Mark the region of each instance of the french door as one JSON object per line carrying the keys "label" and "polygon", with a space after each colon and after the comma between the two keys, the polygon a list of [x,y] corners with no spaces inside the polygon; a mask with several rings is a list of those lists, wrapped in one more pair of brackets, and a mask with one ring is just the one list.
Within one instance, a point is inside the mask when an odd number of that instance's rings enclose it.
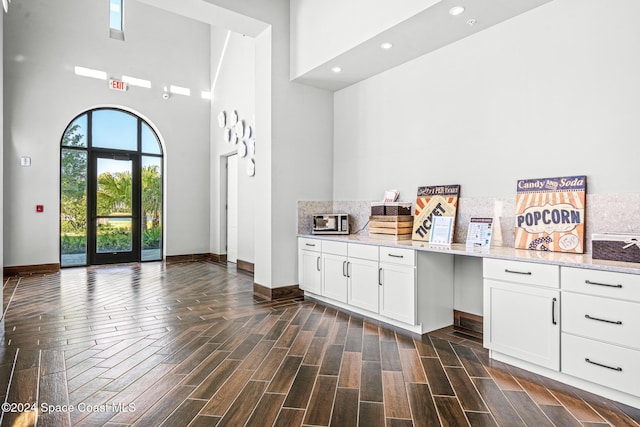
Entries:
{"label": "french door", "polygon": [[89,210],[88,233],[87,237],[89,264],[98,264],[136,262],[140,261],[141,245],[140,207],[141,193],[139,154],[135,153],[114,152],[93,150],[90,155],[89,170],[88,206]]}

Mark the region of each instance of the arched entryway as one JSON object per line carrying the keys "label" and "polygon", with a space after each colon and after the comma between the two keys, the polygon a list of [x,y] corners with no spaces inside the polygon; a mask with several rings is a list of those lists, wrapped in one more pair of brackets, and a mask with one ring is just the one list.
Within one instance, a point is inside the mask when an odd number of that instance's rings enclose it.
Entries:
{"label": "arched entryway", "polygon": [[163,202],[163,151],[157,134],[145,120],[130,112],[113,108],[97,108],[81,114],[71,121],[64,133],[61,141],[60,208],[60,259],[62,267],[127,262],[162,260],[163,224],[162,210]]}

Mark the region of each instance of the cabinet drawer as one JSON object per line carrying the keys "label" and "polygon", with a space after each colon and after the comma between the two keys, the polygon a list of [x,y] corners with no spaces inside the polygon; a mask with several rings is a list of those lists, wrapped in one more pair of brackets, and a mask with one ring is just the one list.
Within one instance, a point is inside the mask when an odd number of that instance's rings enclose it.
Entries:
{"label": "cabinet drawer", "polygon": [[567,332],[616,344],[640,349],[640,304],[631,302],[615,300],[594,296],[563,292],[562,297],[562,332]]}
{"label": "cabinet drawer", "polygon": [[628,349],[600,342],[563,333],[562,338],[562,372],[589,381],[640,397],[640,363],[640,351]]}
{"label": "cabinet drawer", "polygon": [[344,256],[347,256],[347,242],[340,242],[325,240],[322,245],[322,252],[325,253]]}
{"label": "cabinet drawer", "polygon": [[485,258],[483,261],[483,276],[486,278],[517,283],[528,284],[553,288],[559,288],[560,281],[559,266],[553,265],[532,263],[517,261],[490,259]]}
{"label": "cabinet drawer", "polygon": [[348,246],[348,256],[351,258],[357,258],[370,260],[374,261],[378,261],[378,246],[373,245],[369,245],[349,243]]}
{"label": "cabinet drawer", "polygon": [[415,266],[415,251],[412,249],[401,249],[397,248],[385,247],[381,246],[379,249],[380,259],[379,257],[380,262],[385,262],[399,264],[404,265],[408,265]]}
{"label": "cabinet drawer", "polygon": [[640,302],[640,275],[585,269],[566,267],[562,267],[561,271],[562,289],[589,294]]}
{"label": "cabinet drawer", "polygon": [[304,238],[300,237],[298,240],[298,244],[299,250],[306,250],[316,252],[321,252],[322,248],[322,240],[308,238]]}

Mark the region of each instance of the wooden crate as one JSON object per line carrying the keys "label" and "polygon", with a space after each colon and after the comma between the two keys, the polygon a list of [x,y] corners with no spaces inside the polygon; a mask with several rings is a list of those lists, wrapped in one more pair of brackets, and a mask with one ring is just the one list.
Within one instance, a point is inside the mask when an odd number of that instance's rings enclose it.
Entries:
{"label": "wooden crate", "polygon": [[369,236],[376,238],[382,238],[383,235],[387,239],[397,239],[395,240],[409,239],[413,230],[413,216],[409,215],[375,215],[370,216],[369,229]]}

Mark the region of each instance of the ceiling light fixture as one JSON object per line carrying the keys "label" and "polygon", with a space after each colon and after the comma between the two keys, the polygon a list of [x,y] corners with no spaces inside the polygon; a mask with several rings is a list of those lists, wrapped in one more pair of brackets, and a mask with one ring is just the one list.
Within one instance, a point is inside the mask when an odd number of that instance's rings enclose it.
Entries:
{"label": "ceiling light fixture", "polygon": [[103,71],[77,66],[75,66],[74,69],[75,74],[81,76],[94,78],[104,80],[108,79],[107,78],[107,73]]}
{"label": "ceiling light fixture", "polygon": [[449,10],[449,14],[453,16],[457,16],[461,14],[465,11],[465,8],[461,6],[454,6]]}
{"label": "ceiling light fixture", "polygon": [[137,78],[125,75],[122,76],[122,81],[123,81],[133,86],[136,86],[146,88],[151,88],[151,83],[149,80]]}
{"label": "ceiling light fixture", "polygon": [[335,73],[340,73],[342,71],[341,67],[336,66],[331,68],[331,71]]}
{"label": "ceiling light fixture", "polygon": [[394,44],[387,42],[380,44],[380,48],[384,50],[388,50],[392,48]]}
{"label": "ceiling light fixture", "polygon": [[189,88],[172,85],[170,85],[169,90],[171,93],[176,94],[187,96],[190,96],[191,92]]}

